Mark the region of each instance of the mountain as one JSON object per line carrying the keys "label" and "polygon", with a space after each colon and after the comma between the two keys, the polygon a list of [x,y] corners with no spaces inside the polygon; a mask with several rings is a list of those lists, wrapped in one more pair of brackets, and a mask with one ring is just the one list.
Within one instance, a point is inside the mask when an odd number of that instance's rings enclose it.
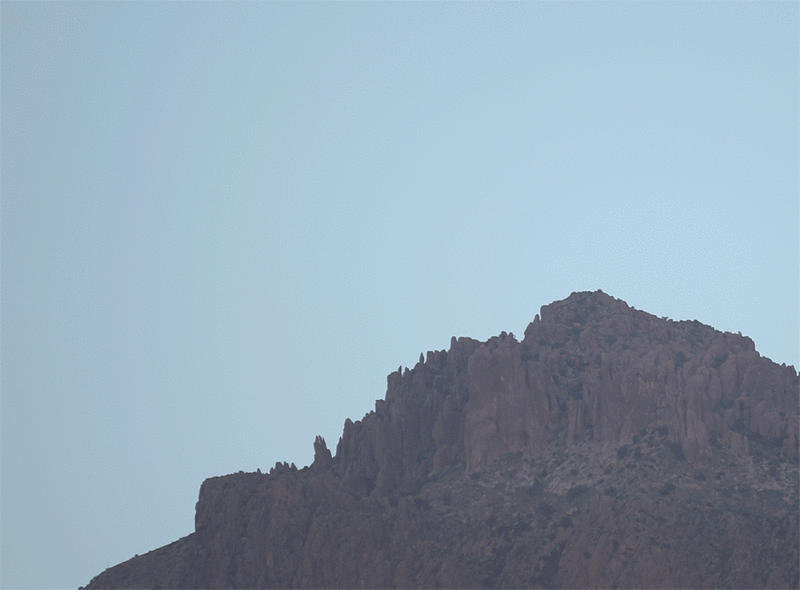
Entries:
{"label": "mountain", "polygon": [[543,307],[520,340],[505,332],[484,342],[453,337],[448,351],[429,352],[411,369],[400,368],[388,376],[387,396],[359,421],[347,420],[334,457],[321,437],[316,437],[313,465],[302,469],[279,463],[268,474],[240,472],[203,481],[196,506],[195,533],[106,570],[91,581],[86,588],[434,587],[619,588],[797,588],[800,584],[800,540],[798,460],[800,384],[796,370],[761,357],[748,337],[720,332],[702,323],[655,317],[599,291],[578,293]]}

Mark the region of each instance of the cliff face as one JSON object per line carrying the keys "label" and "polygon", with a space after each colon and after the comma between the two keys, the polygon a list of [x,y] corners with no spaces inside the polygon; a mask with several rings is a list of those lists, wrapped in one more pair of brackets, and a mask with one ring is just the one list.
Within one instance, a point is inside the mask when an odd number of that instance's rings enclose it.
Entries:
{"label": "cliff face", "polygon": [[206,480],[200,490],[194,535],[103,572],[88,587],[416,587],[592,587],[798,587],[798,377],[796,371],[759,356],[749,338],[717,331],[698,322],[661,320],[598,291],[578,294],[543,307],[520,341],[504,333],[483,343],[468,338],[452,339],[449,351],[430,352],[414,367],[389,374],[386,397],[359,422],[347,420],[334,457],[318,436],[314,464],[301,470],[280,463],[268,474],[238,474]]}
{"label": "cliff face", "polygon": [[534,457],[556,438],[572,442],[587,439],[612,446],[628,440],[644,427],[665,425],[691,464],[706,464],[714,459],[716,449],[728,448],[741,457],[748,454],[748,435],[760,437],[794,459],[798,452],[798,377],[793,367],[780,367],[759,355],[749,337],[719,332],[698,322],[675,322],[638,311],[601,292],[573,294],[569,299],[547,305],[528,327],[522,342],[504,333],[483,343],[468,338],[452,339],[449,351],[431,352],[412,369],[389,375],[387,395],[360,423],[347,422],[337,451],[345,481],[363,491],[381,494],[441,468],[463,454],[468,472],[490,463],[506,453],[521,451],[524,457]]}

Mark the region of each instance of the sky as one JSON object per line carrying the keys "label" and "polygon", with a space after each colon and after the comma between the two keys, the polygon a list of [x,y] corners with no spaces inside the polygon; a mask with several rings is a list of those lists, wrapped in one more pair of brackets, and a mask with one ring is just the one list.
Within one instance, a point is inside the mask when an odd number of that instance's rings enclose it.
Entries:
{"label": "sky", "polygon": [[108,567],[192,533],[198,489],[206,477],[273,467],[277,461],[309,465],[318,433],[335,449],[346,418],[361,419],[385,393],[387,374],[417,362],[421,351],[448,349],[451,336],[486,339],[505,330],[520,337],[542,306],[577,291],[602,290],[656,316],[695,320],[752,338],[758,351],[776,362],[800,366],[798,2],[542,3],[64,3],[3,1],[0,55],[1,324],[0,411],[0,585],[4,588],[77,588]]}

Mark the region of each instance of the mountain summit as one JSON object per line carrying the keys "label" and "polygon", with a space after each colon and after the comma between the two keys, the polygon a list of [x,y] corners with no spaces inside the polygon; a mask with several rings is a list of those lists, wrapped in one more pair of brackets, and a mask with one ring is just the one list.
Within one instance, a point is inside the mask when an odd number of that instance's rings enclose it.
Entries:
{"label": "mountain summit", "polygon": [[385,399],[359,421],[347,420],[334,456],[320,436],[315,440],[313,465],[302,469],[279,463],[267,474],[242,472],[203,481],[196,509],[195,532],[171,544],[108,569],[91,581],[87,588],[445,587],[796,588],[800,583],[800,559],[798,459],[800,384],[796,370],[761,357],[748,337],[719,331],[698,322],[658,318],[599,291],[579,293],[542,307],[520,341],[505,332],[484,342],[453,337],[449,350],[429,352],[415,366],[390,373]]}

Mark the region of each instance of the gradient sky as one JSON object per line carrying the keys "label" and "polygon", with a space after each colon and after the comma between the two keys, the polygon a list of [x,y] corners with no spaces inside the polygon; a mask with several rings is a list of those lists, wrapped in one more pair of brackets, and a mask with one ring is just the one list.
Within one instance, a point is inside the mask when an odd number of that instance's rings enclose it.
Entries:
{"label": "gradient sky", "polygon": [[189,534],[200,484],[206,477],[272,467],[277,460],[309,465],[317,433],[335,449],[345,418],[360,419],[384,394],[388,372],[417,363],[420,352],[448,348],[451,335],[486,339],[505,330],[520,337],[541,306],[580,290],[601,290],[658,316],[696,320],[752,337],[760,354],[799,367],[798,2],[612,3],[1,3],[2,14],[2,210],[1,585],[6,588],[75,588],[110,566]]}

